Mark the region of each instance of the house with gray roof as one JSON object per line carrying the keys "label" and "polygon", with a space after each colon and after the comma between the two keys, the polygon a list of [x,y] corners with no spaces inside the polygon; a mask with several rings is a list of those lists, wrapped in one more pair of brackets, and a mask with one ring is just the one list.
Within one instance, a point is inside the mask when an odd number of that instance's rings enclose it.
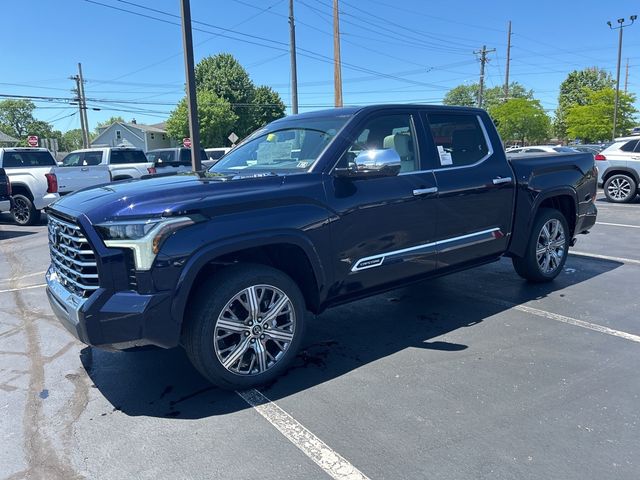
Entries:
{"label": "house with gray roof", "polygon": [[16,146],[20,141],[20,140],[10,136],[0,131],[0,147],[3,146]]}
{"label": "house with gray roof", "polygon": [[137,124],[134,119],[132,122],[116,122],[100,129],[99,134],[95,137],[91,143],[91,147],[111,147],[120,146],[140,148],[146,152],[147,151],[159,148],[166,148],[176,146],[176,142],[170,139],[166,131],[164,123],[152,125]]}

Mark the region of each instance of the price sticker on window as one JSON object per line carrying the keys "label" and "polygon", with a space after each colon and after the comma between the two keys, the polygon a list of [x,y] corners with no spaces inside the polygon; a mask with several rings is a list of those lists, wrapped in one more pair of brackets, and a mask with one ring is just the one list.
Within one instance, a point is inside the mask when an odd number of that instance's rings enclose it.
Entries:
{"label": "price sticker on window", "polygon": [[438,145],[437,147],[441,165],[445,166],[446,165],[452,165],[453,163],[451,153],[446,151],[442,145]]}

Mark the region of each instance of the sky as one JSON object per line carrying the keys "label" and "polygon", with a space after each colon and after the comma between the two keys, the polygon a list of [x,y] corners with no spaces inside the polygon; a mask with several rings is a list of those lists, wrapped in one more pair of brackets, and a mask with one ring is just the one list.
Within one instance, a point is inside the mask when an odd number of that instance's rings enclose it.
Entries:
{"label": "sky", "polygon": [[[619,32],[610,30],[606,22],[640,13],[639,0],[515,1],[347,0],[339,0],[344,105],[360,105],[376,103],[440,103],[448,90],[458,85],[478,82],[480,65],[474,52],[486,45],[492,51],[486,69],[487,88],[504,84],[508,20],[513,21],[510,78],[532,90],[551,115],[556,107],[559,85],[570,71],[598,65],[615,75]],[[36,118],[53,123],[54,128],[64,131],[80,127],[77,108],[68,104],[74,82],[68,78],[77,73],[77,62],[82,63],[88,107],[101,109],[88,111],[90,127],[116,114],[139,123],[158,123],[166,119],[184,93],[185,74],[179,14],[180,0],[4,0],[2,7],[3,25],[0,31],[0,94],[57,98],[37,101]],[[257,85],[267,85],[279,92],[288,108],[291,102],[290,93],[288,0],[191,0],[195,60],[222,52],[234,54]],[[333,71],[332,0],[295,0],[297,57],[300,112],[333,107]],[[640,97],[640,20],[624,30],[621,77],[621,90],[624,86],[625,64],[629,58],[629,91]]]}

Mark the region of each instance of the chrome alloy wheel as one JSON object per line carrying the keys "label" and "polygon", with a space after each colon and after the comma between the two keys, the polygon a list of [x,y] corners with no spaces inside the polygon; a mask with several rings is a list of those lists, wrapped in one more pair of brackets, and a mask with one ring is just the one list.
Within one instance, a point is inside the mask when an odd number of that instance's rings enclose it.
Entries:
{"label": "chrome alloy wheel", "polygon": [[226,304],[216,322],[214,336],[214,348],[220,363],[230,372],[240,375],[254,375],[261,374],[274,366],[284,355],[291,344],[295,333],[296,319],[294,308],[290,299],[282,290],[270,285],[254,285],[239,292]]}
{"label": "chrome alloy wheel", "polygon": [[621,178],[615,178],[608,184],[607,191],[609,196],[615,200],[622,201],[629,197],[631,193],[632,187],[629,181],[625,178],[619,177]]}
{"label": "chrome alloy wheel", "polygon": [[20,224],[24,224],[28,222],[30,217],[30,209],[28,203],[22,198],[18,197],[14,199],[14,204],[13,213],[15,221]]}
{"label": "chrome alloy wheel", "polygon": [[564,229],[561,222],[557,219],[551,219],[544,224],[539,234],[536,247],[536,259],[541,272],[545,274],[549,274],[555,271],[561,263],[563,258],[566,254],[566,242]]}

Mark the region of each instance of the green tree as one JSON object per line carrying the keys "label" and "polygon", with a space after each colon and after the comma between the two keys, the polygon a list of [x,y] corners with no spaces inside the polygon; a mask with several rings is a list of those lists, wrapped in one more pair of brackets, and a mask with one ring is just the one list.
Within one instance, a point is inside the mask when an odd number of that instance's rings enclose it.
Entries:
{"label": "green tree", "polygon": [[107,127],[114,123],[119,122],[125,122],[124,118],[120,116],[113,116],[108,119],[102,122],[98,122],[94,130],[94,135],[98,135],[99,134],[99,130],[103,127]]}
{"label": "green tree", "polygon": [[59,141],[59,151],[71,151],[82,148],[83,144],[82,133],[81,129],[73,129],[64,133]]}
{"label": "green tree", "polygon": [[27,126],[35,121],[33,114],[35,107],[34,103],[29,100],[17,100],[9,99],[0,102],[0,129],[5,133],[14,137],[22,139],[29,134]]}
{"label": "green tree", "polygon": [[567,139],[567,128],[566,117],[570,108],[581,105],[585,105],[588,99],[589,91],[597,91],[614,86],[614,81],[609,73],[596,67],[591,67],[579,71],[576,70],[568,74],[567,78],[561,83],[558,101],[558,105],[555,116],[554,127],[555,134],[560,138]]}
{"label": "green tree", "polygon": [[54,138],[53,132],[52,128],[50,124],[44,121],[38,120],[33,120],[26,125],[26,131],[25,135],[35,135],[41,138]]}
{"label": "green tree", "polygon": [[[215,93],[205,90],[197,91],[198,117],[200,128],[200,134],[202,145],[206,147],[217,147],[225,145],[228,141],[227,137],[234,128],[238,118],[227,101],[219,97]],[[167,132],[173,139],[181,139],[189,136],[188,111],[186,98],[183,98],[172,113],[167,121]]]}
{"label": "green tree", "polygon": [[524,143],[539,143],[547,139],[549,134],[551,123],[549,116],[546,114],[539,101],[526,98],[512,98],[503,103],[493,106],[489,112],[496,124],[498,130],[502,138],[505,142],[510,141],[518,141]]}
{"label": "green tree", "polygon": [[285,116],[285,105],[279,94],[270,87],[266,86],[260,86],[255,89],[252,109],[253,119],[252,129],[257,129],[275,120]]}
{"label": "green tree", "polygon": [[[479,88],[479,84],[472,84],[470,85],[460,85],[448,91],[443,100],[444,105],[455,105],[473,107],[478,107],[477,100]],[[503,86],[497,86],[483,90],[483,108],[489,110],[494,106],[504,102],[504,90]],[[509,98],[522,98],[533,99],[533,91],[527,89],[516,81],[509,84]]]}
{"label": "green tree", "polygon": [[[585,89],[583,93],[586,99],[584,103],[569,107],[565,116],[566,130],[569,137],[581,140],[586,143],[611,139],[612,134],[615,97],[615,91],[612,87],[598,90]],[[634,107],[635,96],[620,91],[617,125],[618,134],[627,130],[635,125],[634,116],[637,111]]]}

